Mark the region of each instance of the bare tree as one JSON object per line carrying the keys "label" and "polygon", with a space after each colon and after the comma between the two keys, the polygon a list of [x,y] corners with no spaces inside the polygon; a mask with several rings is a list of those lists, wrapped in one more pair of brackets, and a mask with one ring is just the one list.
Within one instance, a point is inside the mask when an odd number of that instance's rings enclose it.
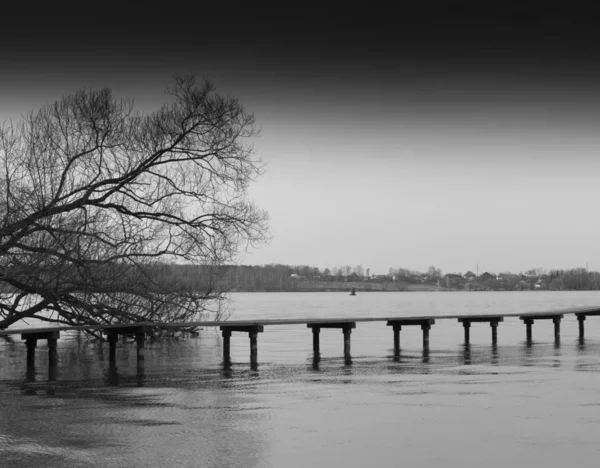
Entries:
{"label": "bare tree", "polygon": [[[133,102],[115,98],[109,89],[78,91],[23,117],[18,123],[6,122],[0,129],[0,328],[5,328],[22,319],[32,318],[68,324],[101,324],[146,321],[164,322],[197,319],[223,299],[216,276],[217,266],[235,260],[239,249],[265,241],[268,216],[246,199],[247,187],[264,169],[248,141],[257,134],[253,119],[235,99],[220,96],[209,82],[197,84],[193,77],[180,77],[167,92],[167,101],[159,110],[145,114],[134,111]],[[168,276],[163,265],[176,262],[202,265],[202,287],[186,288]]]}

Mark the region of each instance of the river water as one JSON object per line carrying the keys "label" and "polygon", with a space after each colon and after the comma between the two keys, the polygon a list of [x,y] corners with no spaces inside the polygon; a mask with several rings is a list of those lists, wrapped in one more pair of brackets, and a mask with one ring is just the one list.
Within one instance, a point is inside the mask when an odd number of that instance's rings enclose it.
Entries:
{"label": "river water", "polygon": [[[554,341],[552,321],[535,322],[532,345],[525,343],[525,327],[518,318],[508,318],[498,326],[498,346],[492,347],[489,323],[472,324],[470,347],[463,345],[463,327],[454,320],[438,320],[431,329],[429,351],[423,351],[420,327],[404,327],[401,333],[401,355],[393,357],[393,335],[384,322],[359,322],[352,334],[352,362],[343,359],[343,336],[340,330],[321,330],[321,362],[313,364],[311,331],[302,325],[265,327],[258,339],[258,370],[249,366],[249,341],[246,333],[233,333],[230,370],[222,367],[222,339],[217,329],[203,329],[198,337],[147,343],[145,367],[138,373],[134,343],[120,343],[117,352],[117,371],[108,371],[108,348],[77,334],[63,335],[59,341],[59,365],[56,376],[48,373],[46,344],[39,342],[35,373],[25,371],[25,346],[18,335],[11,340],[0,339],[0,467],[438,467],[574,466],[597,467],[600,449],[600,317],[587,318],[585,343],[578,342],[576,317],[567,315],[562,322],[560,344]],[[346,293],[239,293],[232,295],[232,319],[265,318],[402,316],[462,314],[500,314],[600,305],[600,292],[530,292],[424,293],[363,293],[353,298]]]}

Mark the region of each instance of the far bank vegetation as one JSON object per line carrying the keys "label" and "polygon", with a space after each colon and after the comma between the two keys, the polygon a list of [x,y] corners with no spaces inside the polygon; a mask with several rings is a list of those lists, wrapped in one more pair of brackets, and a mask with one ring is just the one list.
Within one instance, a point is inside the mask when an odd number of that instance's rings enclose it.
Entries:
{"label": "far bank vegetation", "polygon": [[600,290],[600,273],[581,268],[565,270],[554,270],[534,269],[518,273],[505,272],[497,274],[486,271],[478,275],[472,272],[444,274],[441,270],[431,266],[426,272],[422,272],[399,268],[390,268],[387,274],[371,274],[370,270],[359,265],[355,267],[347,266],[321,269],[313,266],[276,264],[264,265],[240,265],[204,266],[200,265],[159,263],[152,266],[152,277],[171,290],[198,291],[217,286],[219,290],[234,292],[282,292],[305,291],[348,291],[354,288],[359,291],[507,291],[544,290]]}

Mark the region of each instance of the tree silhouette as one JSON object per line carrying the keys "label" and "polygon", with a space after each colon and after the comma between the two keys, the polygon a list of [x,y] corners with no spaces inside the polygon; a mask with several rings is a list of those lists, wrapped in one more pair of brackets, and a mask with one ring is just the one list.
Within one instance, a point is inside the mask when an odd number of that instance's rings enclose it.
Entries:
{"label": "tree silhouette", "polygon": [[[257,134],[252,116],[234,99],[220,96],[209,82],[196,83],[194,77],[179,77],[167,92],[167,102],[159,109],[146,115],[135,111],[132,101],[116,99],[109,89],[78,91],[23,117],[18,123],[6,122],[0,130],[0,329],[28,317],[69,324],[99,324],[147,321],[163,322],[196,319],[224,298],[216,283],[214,267],[233,260],[240,248],[266,240],[267,215],[246,199],[247,187],[264,169],[248,141]],[[174,262],[202,265],[201,287],[188,288],[172,277],[163,265]]]}

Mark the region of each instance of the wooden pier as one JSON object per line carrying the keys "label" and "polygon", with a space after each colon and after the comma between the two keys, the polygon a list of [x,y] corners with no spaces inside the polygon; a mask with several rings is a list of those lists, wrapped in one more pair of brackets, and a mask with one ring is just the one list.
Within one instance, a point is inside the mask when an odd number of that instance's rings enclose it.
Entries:
{"label": "wooden pier", "polygon": [[258,367],[258,334],[264,331],[264,326],[291,325],[305,325],[312,330],[313,352],[315,363],[320,359],[320,329],[340,329],[343,333],[343,351],[346,364],[351,362],[351,333],[359,322],[386,322],[386,325],[392,327],[394,356],[398,356],[400,352],[400,332],[403,326],[421,326],[424,351],[428,352],[431,328],[438,320],[454,320],[463,325],[465,346],[470,344],[470,331],[472,323],[489,323],[491,328],[491,340],[494,346],[498,342],[498,325],[506,319],[514,317],[520,319],[526,326],[526,341],[531,344],[533,323],[540,320],[552,320],[554,324],[554,338],[557,343],[560,339],[560,323],[565,316],[574,315],[578,321],[579,339],[584,341],[584,324],[587,316],[600,316],[600,307],[590,307],[555,311],[547,311],[509,314],[417,316],[409,317],[371,317],[304,319],[278,319],[223,321],[207,321],[172,323],[140,323],[105,325],[62,326],[45,328],[10,329],[0,330],[0,337],[19,334],[27,347],[27,368],[32,369],[35,364],[35,352],[38,340],[47,340],[48,348],[48,362],[50,373],[56,369],[58,361],[57,344],[61,332],[70,331],[95,331],[104,334],[109,345],[109,364],[114,367],[116,360],[116,346],[119,336],[127,336],[134,337],[137,345],[137,355],[138,369],[143,372],[145,337],[159,329],[175,329],[201,327],[219,327],[223,338],[223,364],[226,368],[231,365],[230,347],[232,332],[248,333],[250,344],[250,362],[253,369]]}

